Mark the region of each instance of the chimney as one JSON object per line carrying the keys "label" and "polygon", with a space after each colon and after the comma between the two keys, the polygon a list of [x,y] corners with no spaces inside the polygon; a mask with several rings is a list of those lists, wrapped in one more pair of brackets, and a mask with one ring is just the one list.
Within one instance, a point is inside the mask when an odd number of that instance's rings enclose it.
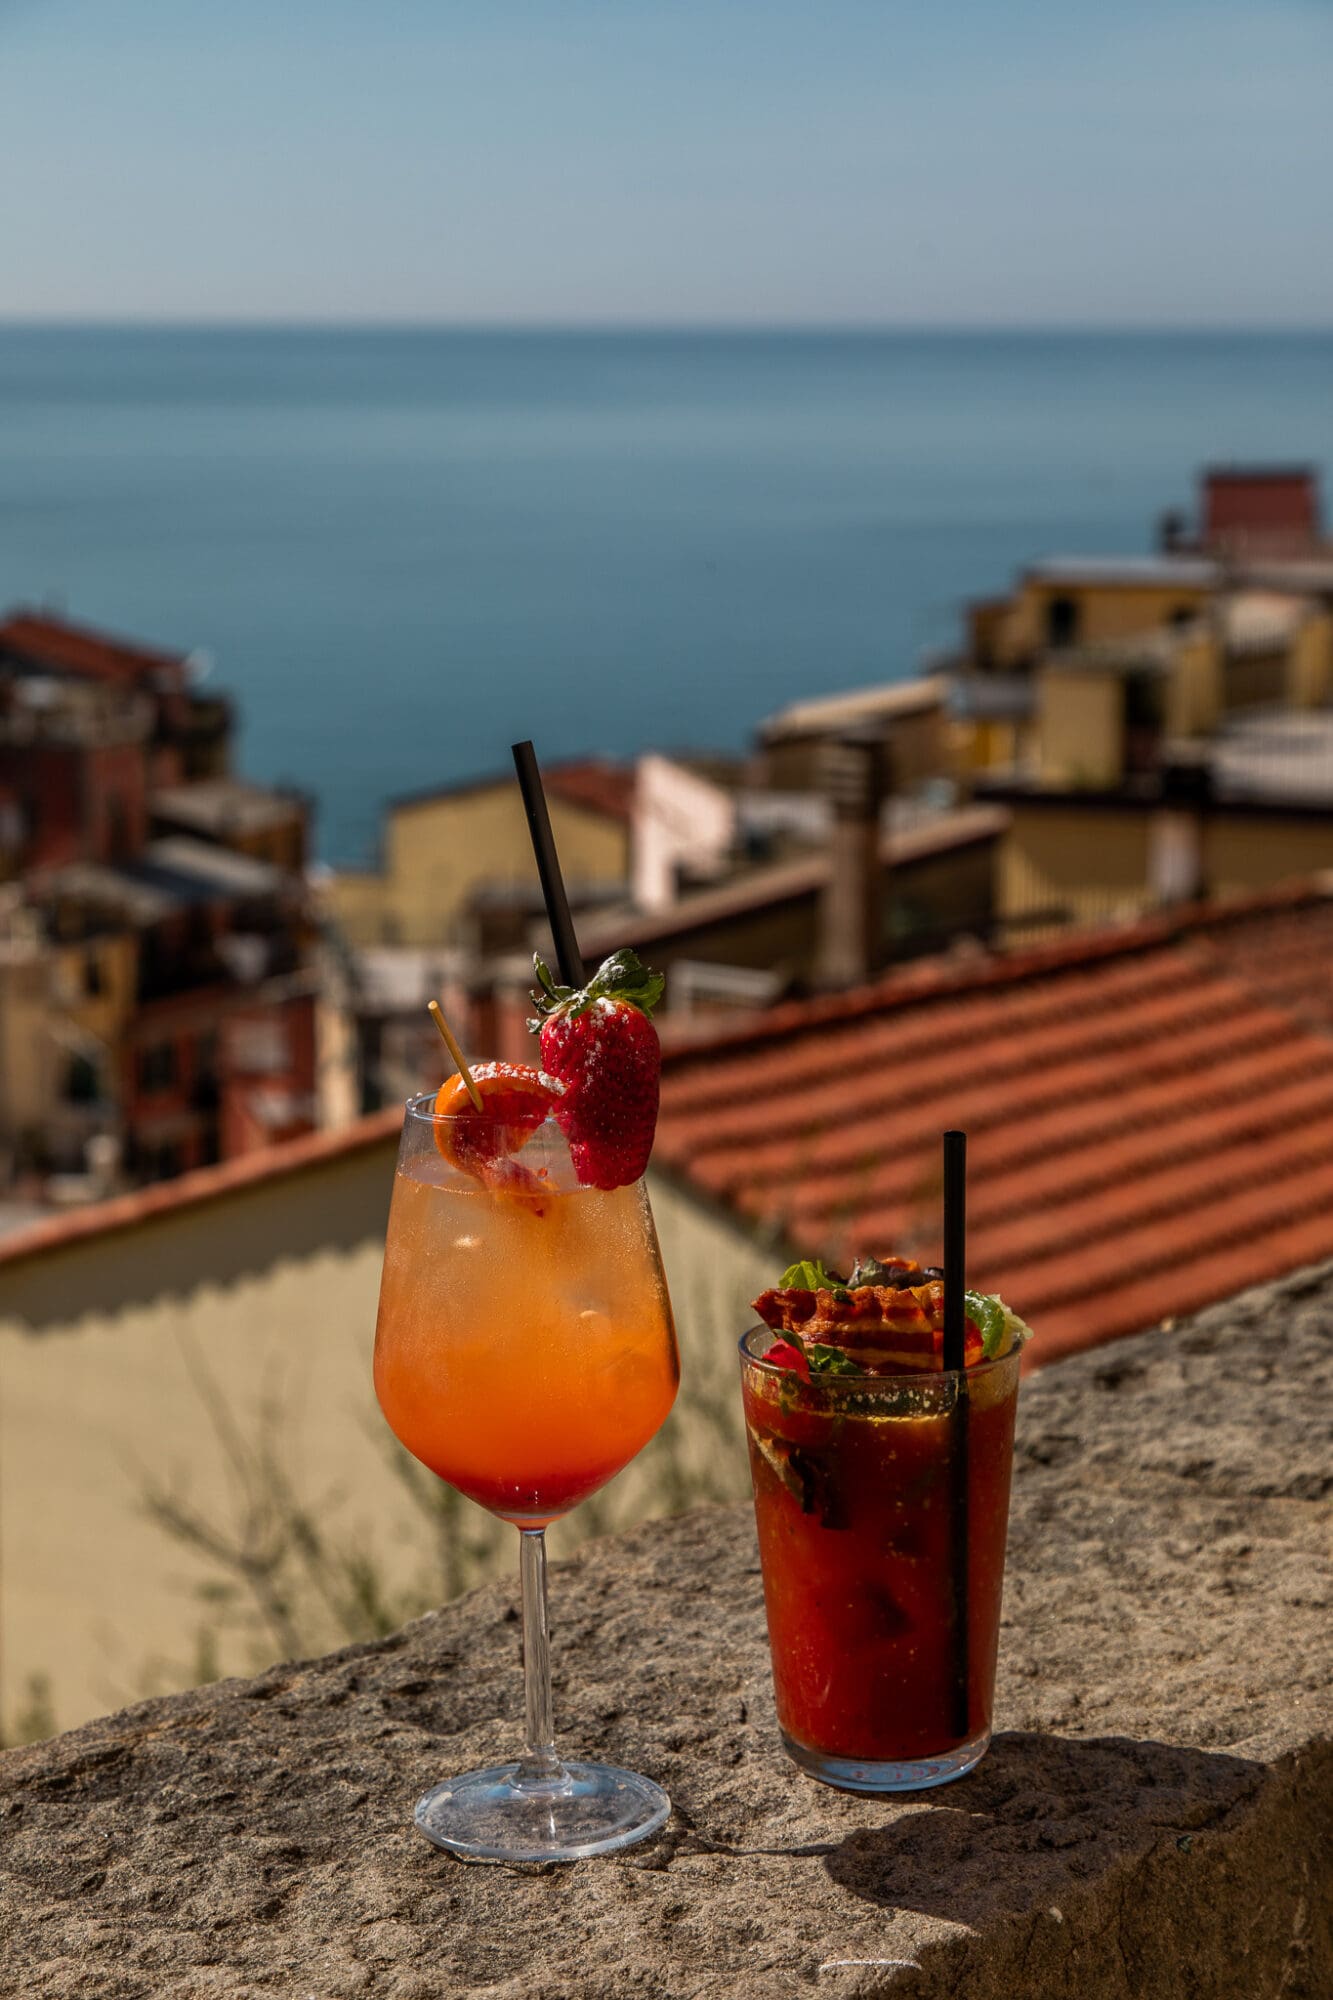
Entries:
{"label": "chimney", "polygon": [[887,961],[884,898],[886,874],[879,855],[881,809],[889,792],[889,747],[879,729],[861,729],[826,741],[821,760],[822,787],[831,807],[829,868],[821,899],[815,980],[825,988],[845,988],[871,980]]}
{"label": "chimney", "polygon": [[1164,766],[1161,776],[1161,804],[1148,820],[1148,885],[1156,904],[1164,906],[1195,901],[1207,893],[1205,858],[1205,822],[1212,796],[1213,774],[1206,753],[1189,758],[1179,755]]}

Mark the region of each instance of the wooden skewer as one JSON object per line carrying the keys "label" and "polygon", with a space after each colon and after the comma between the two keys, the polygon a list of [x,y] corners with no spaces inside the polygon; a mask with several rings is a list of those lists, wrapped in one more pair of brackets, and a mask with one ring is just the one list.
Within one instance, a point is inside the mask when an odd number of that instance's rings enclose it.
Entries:
{"label": "wooden skewer", "polygon": [[478,1112],[484,1110],[481,1095],[457,1041],[446,1020],[438,1000],[432,999],[428,1003],[428,1009],[456,1067]]}

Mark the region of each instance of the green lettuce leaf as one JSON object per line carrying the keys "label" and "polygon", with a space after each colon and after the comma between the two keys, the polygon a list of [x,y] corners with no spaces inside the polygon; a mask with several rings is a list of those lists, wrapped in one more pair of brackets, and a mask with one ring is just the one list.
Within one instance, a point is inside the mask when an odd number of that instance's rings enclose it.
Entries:
{"label": "green lettuce leaf", "polygon": [[802,1289],[806,1290],[833,1289],[841,1285],[841,1279],[827,1270],[820,1260],[802,1260],[788,1267],[780,1281],[780,1289]]}
{"label": "green lettuce leaf", "polygon": [[789,1264],[779,1282],[779,1290],[786,1292],[838,1292],[843,1289],[843,1280],[835,1270],[826,1270],[818,1256],[806,1256],[797,1264]]}
{"label": "green lettuce leaf", "polygon": [[996,1295],[984,1295],[968,1290],[965,1294],[965,1313],[982,1335],[984,1358],[988,1360],[1023,1344],[1031,1335],[1031,1329]]}

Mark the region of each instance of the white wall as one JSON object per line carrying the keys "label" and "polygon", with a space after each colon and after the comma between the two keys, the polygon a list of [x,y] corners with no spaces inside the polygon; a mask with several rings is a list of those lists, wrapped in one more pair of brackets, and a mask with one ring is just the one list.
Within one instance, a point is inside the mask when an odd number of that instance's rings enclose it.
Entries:
{"label": "white wall", "polygon": [[654,753],[637,760],[631,871],[632,896],[638,906],[649,911],[666,908],[676,900],[677,870],[685,866],[704,874],[720,869],[734,844],[736,831],[735,804],[729,793],[686,767]]}

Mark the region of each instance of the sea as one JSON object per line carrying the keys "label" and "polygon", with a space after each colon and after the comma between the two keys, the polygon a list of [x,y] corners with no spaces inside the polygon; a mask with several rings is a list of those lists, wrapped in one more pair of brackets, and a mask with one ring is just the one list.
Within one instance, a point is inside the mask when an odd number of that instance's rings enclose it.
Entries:
{"label": "sea", "polygon": [[799,698],[905,677],[960,639],[965,601],[1005,589],[1021,565],[1050,554],[1148,552],[1163,509],[1188,509],[1204,463],[1311,461],[1327,476],[1333,456],[1333,334],[493,332],[0,326],[0,605],[48,605],[77,620],[195,655],[204,683],[234,695],[241,717],[238,766],[257,780],[296,783],[317,799],[317,852],[335,866],[370,860],[387,798],[508,768],[510,742],[531,736],[542,760],[660,748],[743,750],[762,717]]}

